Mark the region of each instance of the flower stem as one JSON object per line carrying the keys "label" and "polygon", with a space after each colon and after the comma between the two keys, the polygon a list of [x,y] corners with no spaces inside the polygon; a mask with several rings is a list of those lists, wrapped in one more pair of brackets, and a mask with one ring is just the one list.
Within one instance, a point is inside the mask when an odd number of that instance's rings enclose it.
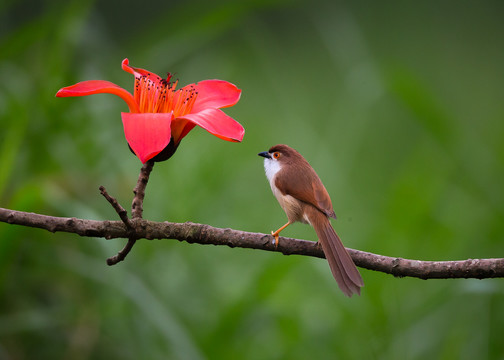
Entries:
{"label": "flower stem", "polygon": [[142,218],[143,214],[143,202],[145,195],[145,189],[148,183],[149,177],[154,165],[154,161],[149,160],[142,166],[137,183],[134,189],[133,188],[134,198],[132,204],[132,218]]}

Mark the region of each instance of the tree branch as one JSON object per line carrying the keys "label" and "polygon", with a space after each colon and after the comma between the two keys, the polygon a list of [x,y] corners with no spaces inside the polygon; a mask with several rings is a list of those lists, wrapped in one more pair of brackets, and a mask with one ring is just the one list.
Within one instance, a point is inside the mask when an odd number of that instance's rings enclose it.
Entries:
{"label": "tree branch", "polygon": [[[144,238],[149,240],[156,239],[172,239],[207,245],[226,245],[230,247],[238,247],[280,252],[286,255],[303,255],[324,258],[323,251],[317,242],[281,237],[278,247],[275,246],[271,235],[218,228],[202,224],[188,223],[155,222],[136,218],[130,220],[137,239]],[[399,277],[414,277],[422,279],[471,278],[479,279],[504,277],[504,259],[471,259],[459,261],[421,261],[390,257],[356,250],[347,249],[357,266],[367,269],[386,273]],[[53,232],[63,232],[72,233],[85,237],[102,237],[106,239],[121,238],[131,238],[131,232],[122,221],[101,221],[70,218],[55,217],[0,208],[0,222],[43,229]]]}

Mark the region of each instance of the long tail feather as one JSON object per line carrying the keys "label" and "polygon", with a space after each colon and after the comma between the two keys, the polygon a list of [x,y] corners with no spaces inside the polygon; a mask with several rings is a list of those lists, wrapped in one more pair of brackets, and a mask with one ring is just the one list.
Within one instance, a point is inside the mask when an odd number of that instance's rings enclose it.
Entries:
{"label": "long tail feather", "polygon": [[315,229],[325,255],[329,263],[333,275],[338,285],[345,295],[350,297],[354,294],[360,294],[360,288],[364,286],[362,278],[352,259],[339,238],[326,215],[315,209],[308,212],[308,218],[311,224]]}

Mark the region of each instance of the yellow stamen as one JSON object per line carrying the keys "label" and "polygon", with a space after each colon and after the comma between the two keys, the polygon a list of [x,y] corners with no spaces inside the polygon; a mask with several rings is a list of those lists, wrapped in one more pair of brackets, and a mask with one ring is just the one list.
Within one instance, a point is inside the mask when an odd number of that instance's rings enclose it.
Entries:
{"label": "yellow stamen", "polygon": [[178,80],[173,83],[163,80],[159,82],[155,82],[145,76],[143,76],[135,79],[134,97],[142,113],[167,113],[173,111],[175,117],[186,115],[191,112],[198,94],[195,87],[191,85],[190,87],[176,90]]}

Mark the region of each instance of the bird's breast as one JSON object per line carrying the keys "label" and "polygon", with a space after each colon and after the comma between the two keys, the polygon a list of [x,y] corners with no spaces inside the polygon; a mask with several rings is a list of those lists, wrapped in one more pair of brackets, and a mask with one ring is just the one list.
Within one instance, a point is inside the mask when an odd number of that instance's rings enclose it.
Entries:
{"label": "bird's breast", "polygon": [[274,195],[287,216],[289,221],[292,222],[301,221],[299,222],[307,223],[307,222],[303,215],[303,203],[297,199],[290,195],[285,195],[279,190],[275,184],[275,180],[277,176],[282,176],[281,172],[282,168],[279,162],[271,159],[265,159],[264,164],[265,172],[271,188]]}

